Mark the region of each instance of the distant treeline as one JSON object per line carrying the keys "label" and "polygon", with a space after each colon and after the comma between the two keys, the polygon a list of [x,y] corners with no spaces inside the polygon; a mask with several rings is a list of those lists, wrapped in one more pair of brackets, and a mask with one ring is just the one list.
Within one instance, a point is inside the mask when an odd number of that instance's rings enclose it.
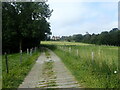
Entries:
{"label": "distant treeline", "polygon": [[70,42],[71,41],[80,42],[93,44],[104,45],[111,45],[120,46],[120,30],[117,28],[113,28],[113,29],[108,32],[109,31],[105,31],[100,34],[89,34],[88,31],[85,35],[79,34],[78,34],[71,36],[65,37],[67,36],[62,36],[61,40],[65,40]]}
{"label": "distant treeline", "polygon": [[12,53],[13,52],[19,52],[19,50],[26,50],[26,48],[30,48],[35,47],[40,45],[40,41],[43,40],[45,40],[46,36],[51,34],[50,29],[50,23],[45,19],[49,19],[51,15],[52,11],[52,10],[49,9],[49,5],[48,5],[44,2],[3,2],[2,5],[2,49],[3,53],[6,52]]}

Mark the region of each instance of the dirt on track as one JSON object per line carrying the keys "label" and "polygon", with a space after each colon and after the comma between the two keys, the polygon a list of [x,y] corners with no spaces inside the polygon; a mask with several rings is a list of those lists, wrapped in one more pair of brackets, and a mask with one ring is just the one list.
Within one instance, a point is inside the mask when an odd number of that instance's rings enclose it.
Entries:
{"label": "dirt on track", "polygon": [[47,52],[50,54],[48,56],[45,52],[41,53],[41,54],[33,67],[29,73],[24,80],[22,84],[20,84],[19,88],[80,88],[80,86],[71,73],[66,67],[60,59],[55,53],[48,49],[47,48]]}

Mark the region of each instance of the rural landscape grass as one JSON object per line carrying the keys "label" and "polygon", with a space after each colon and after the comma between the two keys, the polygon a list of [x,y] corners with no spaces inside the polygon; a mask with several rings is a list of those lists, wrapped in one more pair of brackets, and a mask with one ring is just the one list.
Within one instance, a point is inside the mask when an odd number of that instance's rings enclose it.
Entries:
{"label": "rural landscape grass", "polygon": [[[45,62],[43,72],[43,74],[46,79],[51,78],[55,79],[54,75],[54,71],[52,70],[53,68],[53,62]],[[54,86],[56,86],[56,84],[55,80],[50,80],[49,82],[49,80],[46,82],[47,86],[47,87]]]}
{"label": "rural landscape grass", "polygon": [[[0,58],[1,63],[0,64],[0,88],[16,88],[21,87],[25,88],[29,87],[42,88],[69,88],[79,87],[80,86],[84,88],[120,88],[120,61],[118,57],[120,54],[120,50],[118,50],[120,45],[120,29],[118,26],[118,11],[120,11],[120,3],[116,2],[95,2],[95,0],[92,2],[82,2],[79,0],[77,0],[81,2],[77,2],[74,0],[66,1],[60,0],[57,2],[54,0],[40,0],[40,2],[36,2],[35,0],[27,0],[27,2],[23,2],[22,0],[16,1],[18,0],[6,0],[1,3],[1,17],[2,34],[0,39],[2,46],[2,52]],[[70,70],[71,73],[66,72]]]}
{"label": "rural landscape grass", "polygon": [[53,63],[54,63],[50,58],[50,54],[46,48],[45,50],[45,54],[47,59],[50,59],[50,61],[46,61],[44,64],[43,70],[43,74],[47,82],[46,81],[47,87],[54,86],[56,86],[56,84],[55,80],[48,80],[51,79],[55,79],[56,78],[54,74],[53,67]]}
{"label": "rural landscape grass", "polygon": [[40,52],[38,51],[36,52],[34,52],[32,56],[28,55],[24,52],[22,56],[22,62],[20,65],[20,55],[19,53],[13,54],[9,54],[8,57],[8,63],[9,73],[6,73],[6,69],[5,58],[4,54],[2,57],[2,80],[3,78],[2,88],[18,88],[18,87],[23,81],[25,77],[31,69],[39,55],[40,55]]}
{"label": "rural landscape grass", "polygon": [[91,44],[84,43],[72,42],[60,41],[41,41],[41,44],[48,45],[89,45]]}
{"label": "rural landscape grass", "polygon": [[[95,45],[91,44],[80,43],[70,42],[48,41],[44,41],[43,40],[42,45],[49,48],[55,52],[61,59],[63,62],[72,73],[81,86],[87,88],[118,88],[120,87],[119,82],[120,84],[120,77],[118,63],[118,47],[114,46]],[[3,82],[3,88],[17,88],[23,81],[25,77],[31,69],[39,55],[40,55],[40,52],[38,50],[35,54],[34,52],[32,56],[31,56],[24,52],[22,56],[22,64],[20,64],[20,53],[13,54],[9,54],[8,57],[8,61],[9,73],[6,73],[6,69],[5,58],[4,54],[2,57],[2,70],[3,78],[2,76]],[[46,63],[48,69],[51,70],[52,63]],[[49,58],[49,54],[46,49],[45,53],[48,58]],[[50,84],[51,86],[51,81]]]}
{"label": "rural landscape grass", "polygon": [[119,88],[120,86],[120,82],[118,62],[118,47],[112,46],[104,46],[80,43],[69,42],[65,42],[45,41],[46,42],[42,42],[42,44],[46,45],[54,51],[61,59],[68,68],[79,82],[83,87],[92,88]]}

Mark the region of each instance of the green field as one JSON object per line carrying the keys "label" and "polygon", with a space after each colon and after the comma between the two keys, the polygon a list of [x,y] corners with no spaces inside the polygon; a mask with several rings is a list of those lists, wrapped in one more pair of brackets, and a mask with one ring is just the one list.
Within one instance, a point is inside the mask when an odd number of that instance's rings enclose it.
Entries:
{"label": "green field", "polygon": [[116,88],[120,87],[120,76],[118,64],[118,47],[113,46],[109,46],[101,45],[103,46],[98,45],[86,44],[82,43],[68,42],[64,42],[46,41],[44,42],[43,40],[42,44],[47,45],[47,47],[52,49],[62,60],[72,73],[78,81],[83,87],[92,88]]}
{"label": "green field", "polygon": [[41,44],[48,45],[91,45],[89,44],[82,43],[72,42],[66,42],[62,41],[64,42],[60,41],[41,41]]}
{"label": "green field", "polygon": [[3,78],[2,88],[18,88],[18,87],[23,81],[25,77],[31,69],[37,59],[40,54],[40,52],[38,51],[36,52],[34,52],[32,56],[28,55],[24,52],[22,56],[22,62],[20,65],[20,55],[19,53],[13,54],[9,54],[8,57],[8,63],[9,73],[6,73],[6,69],[5,58],[4,54],[2,57],[2,80]]}

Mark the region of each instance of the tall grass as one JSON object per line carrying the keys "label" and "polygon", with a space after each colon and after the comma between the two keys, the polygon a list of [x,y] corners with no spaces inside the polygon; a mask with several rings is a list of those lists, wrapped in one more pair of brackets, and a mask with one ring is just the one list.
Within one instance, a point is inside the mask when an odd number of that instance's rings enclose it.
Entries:
{"label": "tall grass", "polygon": [[[83,87],[92,88],[119,88],[120,86],[120,82],[118,66],[118,47],[108,46],[90,45],[78,45],[80,46],[72,45],[56,45],[57,48],[52,50],[54,50],[54,51],[62,60],[72,73]],[[92,60],[92,52],[94,53],[93,58]],[[79,53],[77,55],[77,51],[78,49]],[[71,50],[68,49],[71,48]]]}
{"label": "tall grass", "polygon": [[36,60],[40,54],[40,52],[38,51],[34,53],[33,54],[32,56],[28,55],[25,53],[23,53],[22,58],[22,64],[20,64],[20,55],[19,53],[13,54],[9,54],[8,57],[8,61],[9,73],[6,73],[5,56],[3,54],[2,59],[2,68],[3,66],[2,71],[2,76],[3,80],[2,87],[5,88],[18,88],[18,87],[23,81],[25,77],[28,73],[34,64]]}

